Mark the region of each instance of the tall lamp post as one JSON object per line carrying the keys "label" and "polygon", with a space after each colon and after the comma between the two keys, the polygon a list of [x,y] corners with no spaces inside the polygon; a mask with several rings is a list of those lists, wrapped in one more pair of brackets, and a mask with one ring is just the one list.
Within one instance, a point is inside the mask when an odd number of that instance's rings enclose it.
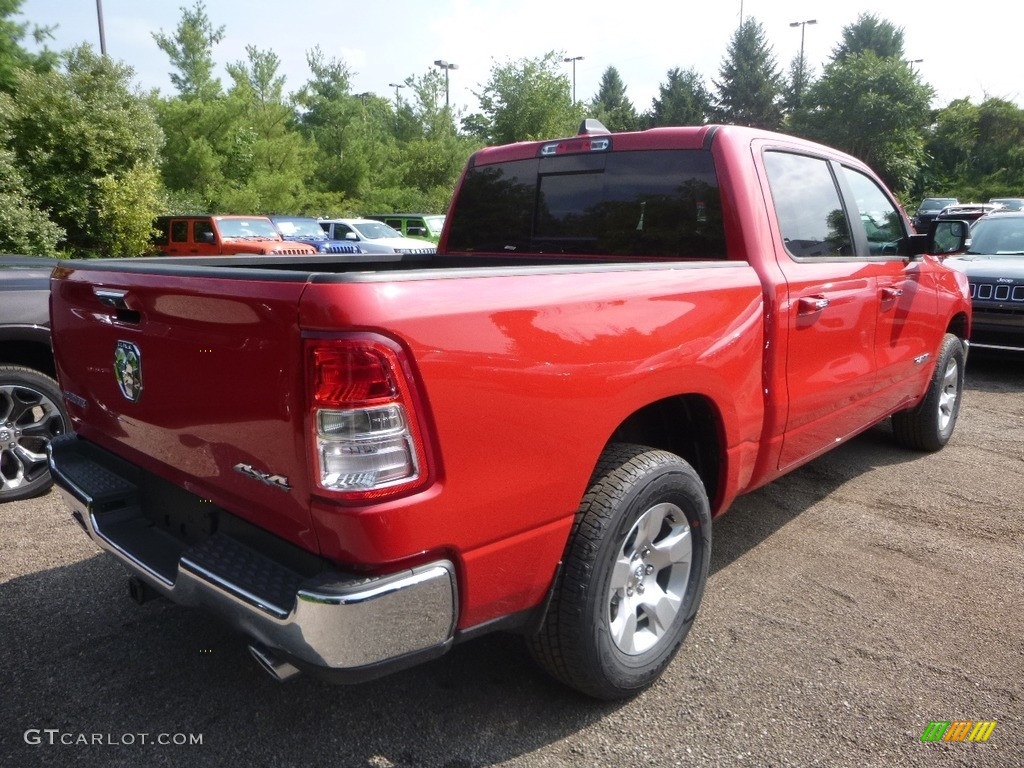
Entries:
{"label": "tall lamp post", "polygon": [[389,83],[389,87],[395,87],[396,111],[399,107],[399,89],[406,87],[406,85],[399,83]]}
{"label": "tall lamp post", "polygon": [[797,21],[790,23],[790,27],[801,27],[801,38],[799,60],[799,81],[796,88],[796,98],[797,106],[799,106],[801,101],[804,72],[804,51],[805,31],[806,25],[815,25],[817,22],[815,18],[809,20]]}
{"label": "tall lamp post", "polygon": [[446,104],[446,108],[450,107],[449,94],[449,70],[457,69],[459,65],[442,60],[435,60],[433,65],[437,66],[445,71],[445,82]]}
{"label": "tall lamp post", "polygon": [[103,17],[102,4],[101,0],[96,0],[98,25],[99,27],[99,35],[101,55],[105,57],[107,55]]}
{"label": "tall lamp post", "polygon": [[582,56],[577,56],[573,57],[566,57],[562,60],[567,63],[572,62],[572,99],[574,106],[576,103],[576,62],[585,58]]}

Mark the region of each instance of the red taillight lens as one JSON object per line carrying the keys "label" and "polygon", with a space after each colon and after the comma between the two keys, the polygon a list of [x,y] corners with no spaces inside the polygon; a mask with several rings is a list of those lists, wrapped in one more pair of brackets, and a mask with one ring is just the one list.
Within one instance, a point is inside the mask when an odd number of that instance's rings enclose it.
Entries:
{"label": "red taillight lens", "polygon": [[313,347],[312,352],[313,357],[312,366],[315,376],[314,403],[325,407],[346,406],[384,402],[396,398],[398,390],[393,378],[387,358],[381,351],[372,347],[331,345]]}
{"label": "red taillight lens", "polygon": [[417,412],[418,400],[400,347],[388,339],[370,334],[340,339],[306,339],[307,378],[310,390],[310,420],[318,486],[349,500],[371,500],[419,489],[429,481],[426,452]]}

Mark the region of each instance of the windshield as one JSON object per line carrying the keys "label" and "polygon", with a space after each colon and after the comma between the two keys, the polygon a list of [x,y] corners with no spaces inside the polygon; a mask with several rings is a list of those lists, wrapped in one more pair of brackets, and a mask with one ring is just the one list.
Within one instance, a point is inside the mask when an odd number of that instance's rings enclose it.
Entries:
{"label": "windshield", "polygon": [[222,238],[252,238],[280,240],[280,236],[271,221],[264,217],[253,217],[249,218],[218,218],[217,222]]}
{"label": "windshield", "polygon": [[1017,255],[1024,254],[1024,216],[1012,216],[1014,217],[980,219],[972,226],[970,244],[967,253],[972,254],[995,255]]}
{"label": "windshield", "polygon": [[711,153],[697,150],[658,150],[563,155],[476,166],[467,175],[458,199],[459,211],[449,228],[448,250],[457,252],[566,253],[606,256],[723,259],[727,256],[720,194]]}
{"label": "windshield", "polygon": [[309,218],[296,218],[274,217],[273,221],[282,235],[287,238],[300,238],[322,240],[327,240],[326,234],[315,219]]}
{"label": "windshield", "polygon": [[442,232],[445,219],[445,215],[438,215],[434,216],[429,216],[423,217],[431,234],[438,235]]}
{"label": "windshield", "polygon": [[947,206],[957,204],[958,200],[954,198],[935,198],[931,199],[924,199],[918,211],[939,211]]}
{"label": "windshield", "polygon": [[349,223],[359,234],[362,237],[369,240],[388,238],[403,238],[401,233],[383,223],[374,221],[364,221],[366,222]]}
{"label": "windshield", "polygon": [[1024,210],[1024,199],[1016,198],[995,198],[989,201],[992,204],[998,205],[1007,210],[1018,211]]}

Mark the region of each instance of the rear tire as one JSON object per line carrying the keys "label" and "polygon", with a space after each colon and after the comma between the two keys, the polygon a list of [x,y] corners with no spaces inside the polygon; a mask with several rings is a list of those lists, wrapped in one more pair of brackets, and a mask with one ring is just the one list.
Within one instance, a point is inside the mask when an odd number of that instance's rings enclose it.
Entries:
{"label": "rear tire", "polygon": [[916,450],[934,452],[945,446],[953,434],[962,398],[966,357],[963,342],[953,334],[946,334],[943,339],[928,390],[920,403],[915,407],[893,414],[892,423],[895,439],[903,445]]}
{"label": "rear tire", "polygon": [[0,366],[0,503],[36,496],[48,490],[52,484],[47,461],[46,450],[50,440],[66,431],[69,420],[63,405],[59,387],[53,379],[38,371],[17,366]]}
{"label": "rear tire", "polygon": [[577,514],[550,604],[539,633],[530,639],[531,652],[538,663],[556,679],[592,697],[611,700],[635,695],[653,683],[672,660],[693,624],[707,579],[711,550],[711,516],[706,493],[700,478],[688,463],[671,453],[631,444],[613,444],[603,453]]}

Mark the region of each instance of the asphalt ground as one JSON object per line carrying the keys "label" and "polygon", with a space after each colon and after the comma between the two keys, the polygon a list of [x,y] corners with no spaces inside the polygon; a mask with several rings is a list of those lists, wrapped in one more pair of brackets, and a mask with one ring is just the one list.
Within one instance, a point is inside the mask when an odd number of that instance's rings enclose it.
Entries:
{"label": "asphalt ground", "polygon": [[[458,646],[440,660],[378,681],[336,688],[302,676],[282,686],[260,671],[245,650],[246,641],[203,613],[156,600],[140,607],[128,600],[125,575],[71,520],[57,494],[0,506],[0,766],[369,766],[763,766],[1024,766],[1024,362],[971,356],[961,419],[951,443],[938,454],[916,454],[895,446],[888,426],[879,426],[739,502],[715,523],[712,572],[697,623],[679,655],[656,686],[628,702],[598,704],[560,686],[535,668],[518,637],[496,634]],[[986,743],[920,741],[931,721],[996,721]]]}

